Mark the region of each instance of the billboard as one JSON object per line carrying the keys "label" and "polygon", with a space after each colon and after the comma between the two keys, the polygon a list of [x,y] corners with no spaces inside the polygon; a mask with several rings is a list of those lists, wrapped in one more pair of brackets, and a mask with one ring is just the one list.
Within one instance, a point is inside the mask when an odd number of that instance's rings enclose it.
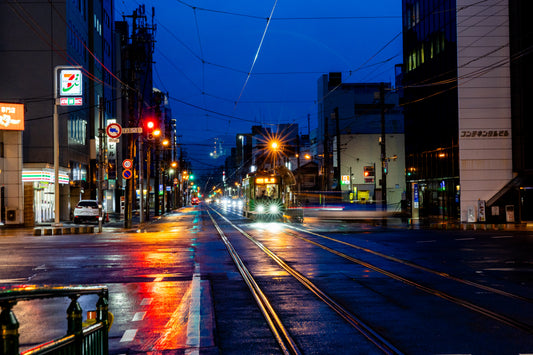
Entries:
{"label": "billboard", "polygon": [[60,91],[59,96],[82,96],[82,74],[81,70],[77,69],[70,69],[66,70],[60,70]]}
{"label": "billboard", "polygon": [[4,103],[0,103],[0,130],[15,130],[20,131],[24,130],[24,105],[22,104]]}

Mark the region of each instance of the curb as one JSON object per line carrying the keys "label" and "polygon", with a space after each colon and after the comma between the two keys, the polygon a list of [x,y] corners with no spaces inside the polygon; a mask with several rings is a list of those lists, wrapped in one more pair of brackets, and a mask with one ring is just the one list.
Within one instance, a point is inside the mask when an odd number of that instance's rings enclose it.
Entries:
{"label": "curb", "polygon": [[80,234],[85,234],[94,233],[95,226],[78,226],[74,227],[38,227],[33,229],[33,236],[50,235],[57,235]]}

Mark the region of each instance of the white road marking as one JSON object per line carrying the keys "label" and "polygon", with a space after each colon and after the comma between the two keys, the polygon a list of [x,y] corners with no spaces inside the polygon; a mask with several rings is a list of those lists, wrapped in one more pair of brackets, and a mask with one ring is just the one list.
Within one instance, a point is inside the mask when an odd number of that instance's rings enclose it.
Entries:
{"label": "white road marking", "polygon": [[434,243],[437,241],[435,240],[427,240],[423,241],[417,241],[417,243]]}
{"label": "white road marking", "polygon": [[128,342],[132,341],[135,337],[137,332],[137,329],[130,329],[125,331],[120,341],[121,342]]}
{"label": "white road marking", "polygon": [[142,306],[146,305],[150,305],[152,301],[152,298],[145,298],[141,301],[140,305]]}
{"label": "white road marking", "polygon": [[163,280],[163,277],[159,277],[155,278],[153,282],[159,282]]}
{"label": "white road marking", "polygon": [[133,317],[132,321],[142,321],[146,315],[146,312],[139,312],[135,313],[134,317]]}
{"label": "white road marking", "polygon": [[495,239],[502,239],[509,238],[513,238],[513,236],[495,236],[490,238]]}
{"label": "white road marking", "polygon": [[473,240],[476,238],[471,238],[472,237],[468,238],[457,238],[454,240],[458,241],[462,241]]}
{"label": "white road marking", "polygon": [[199,348],[200,336],[200,326],[201,304],[201,290],[200,283],[201,279],[199,274],[195,273],[193,276],[192,285],[191,304],[189,310],[189,317],[187,327],[187,346]]}

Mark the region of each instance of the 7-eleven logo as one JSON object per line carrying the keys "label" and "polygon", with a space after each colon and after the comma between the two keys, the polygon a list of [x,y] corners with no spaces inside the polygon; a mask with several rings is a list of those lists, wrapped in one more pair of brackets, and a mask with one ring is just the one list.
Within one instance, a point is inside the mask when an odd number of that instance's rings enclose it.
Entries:
{"label": "7-eleven logo", "polygon": [[60,95],[67,96],[82,96],[82,75],[81,70],[62,70],[60,74]]}

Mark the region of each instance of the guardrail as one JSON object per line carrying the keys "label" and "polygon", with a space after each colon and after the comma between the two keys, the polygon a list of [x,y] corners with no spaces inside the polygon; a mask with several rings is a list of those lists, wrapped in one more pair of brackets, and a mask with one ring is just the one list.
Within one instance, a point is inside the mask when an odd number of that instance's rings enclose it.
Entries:
{"label": "guardrail", "polygon": [[[43,354],[108,355],[108,330],[110,325],[108,309],[108,289],[104,286],[82,286],[48,287],[27,286],[13,289],[0,289],[0,355],[19,355],[19,325],[12,308],[19,302],[41,299],[67,297],[71,299],[67,312],[67,333],[64,337],[50,341],[23,352],[24,355]],[[78,300],[81,295],[98,294],[99,298],[96,304],[96,322],[84,328],[82,310]]]}

